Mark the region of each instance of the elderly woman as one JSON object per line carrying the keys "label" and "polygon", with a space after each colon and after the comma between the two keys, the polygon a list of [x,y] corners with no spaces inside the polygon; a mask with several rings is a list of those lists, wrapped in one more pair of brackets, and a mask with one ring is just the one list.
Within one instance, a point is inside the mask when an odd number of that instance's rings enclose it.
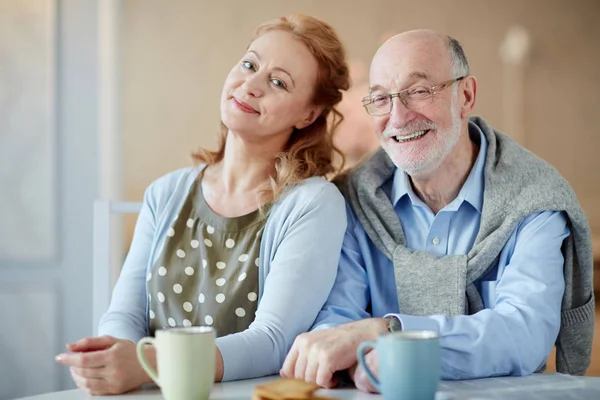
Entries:
{"label": "elderly woman", "polygon": [[[309,329],[327,298],[335,279],[346,222],[344,199],[335,186],[323,177],[334,175],[332,134],[343,117],[335,108],[350,85],[344,48],[333,29],[323,22],[306,15],[291,15],[262,25],[241,59],[231,70],[224,84],[221,99],[222,129],[218,151],[203,150],[194,156],[200,165],[172,172],[152,183],[146,192],[131,246],[109,308],[100,323],[100,337],[85,338],[67,346],[69,352],[57,356],[57,361],[70,367],[75,383],[93,394],[120,394],[151,380],[137,362],[135,344],[143,337],[165,327],[207,325],[215,327],[218,334],[215,381],[241,379],[276,374],[296,336]],[[148,358],[155,361],[154,348],[147,347]]]}

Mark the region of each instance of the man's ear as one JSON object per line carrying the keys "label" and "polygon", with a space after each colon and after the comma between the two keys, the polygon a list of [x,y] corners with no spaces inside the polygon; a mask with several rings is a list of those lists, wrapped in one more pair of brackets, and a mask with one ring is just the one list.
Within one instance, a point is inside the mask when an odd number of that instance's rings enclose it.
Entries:
{"label": "man's ear", "polygon": [[309,112],[302,120],[297,123],[296,122],[295,128],[297,129],[301,129],[305,128],[309,126],[320,116],[323,111],[324,107],[322,106],[314,106]]}
{"label": "man's ear", "polygon": [[477,89],[477,82],[476,78],[472,76],[469,76],[465,78],[461,93],[460,92],[462,101],[461,106],[461,118],[465,118],[469,116],[475,106],[476,101]]}

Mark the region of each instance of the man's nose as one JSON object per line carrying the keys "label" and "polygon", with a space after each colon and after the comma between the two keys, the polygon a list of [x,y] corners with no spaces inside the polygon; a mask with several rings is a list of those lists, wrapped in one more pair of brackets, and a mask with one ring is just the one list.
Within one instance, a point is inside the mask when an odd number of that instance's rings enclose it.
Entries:
{"label": "man's nose", "polygon": [[392,99],[392,109],[389,118],[388,125],[394,128],[399,129],[405,126],[407,122],[415,119],[416,112],[407,108],[400,99],[396,97]]}

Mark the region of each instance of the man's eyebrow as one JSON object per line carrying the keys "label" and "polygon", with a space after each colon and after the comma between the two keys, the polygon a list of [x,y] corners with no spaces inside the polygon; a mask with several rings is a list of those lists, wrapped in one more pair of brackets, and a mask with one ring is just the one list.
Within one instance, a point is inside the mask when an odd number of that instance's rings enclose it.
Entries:
{"label": "man's eyebrow", "polygon": [[412,79],[419,79],[430,80],[431,76],[427,73],[423,72],[413,72],[408,76]]}
{"label": "man's eyebrow", "polygon": [[[430,80],[431,76],[427,73],[418,71],[419,72],[413,72],[408,75],[408,78],[412,80],[416,79],[429,80]],[[369,87],[369,94],[371,94],[376,91],[387,91],[380,85],[374,85]]]}
{"label": "man's eyebrow", "polygon": [[369,87],[369,94],[371,94],[375,91],[385,91],[383,87],[379,85],[374,85]]}
{"label": "man's eyebrow", "polygon": [[[273,70],[277,70],[282,72],[288,75],[292,83],[292,86],[295,87],[295,83],[292,76],[289,72],[282,68],[278,67],[274,67]],[[260,62],[260,55],[254,50],[249,50],[248,53],[253,53]]]}

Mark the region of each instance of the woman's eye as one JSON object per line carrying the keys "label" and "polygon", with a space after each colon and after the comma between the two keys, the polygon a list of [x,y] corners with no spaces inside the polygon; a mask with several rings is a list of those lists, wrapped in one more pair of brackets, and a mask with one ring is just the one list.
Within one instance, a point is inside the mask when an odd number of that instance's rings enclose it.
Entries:
{"label": "woman's eye", "polygon": [[279,79],[273,78],[272,80],[271,78],[271,83],[274,85],[283,89],[287,89],[286,83]]}
{"label": "woman's eye", "polygon": [[250,61],[243,61],[242,64],[244,68],[253,71],[257,70],[256,69],[255,64]]}

